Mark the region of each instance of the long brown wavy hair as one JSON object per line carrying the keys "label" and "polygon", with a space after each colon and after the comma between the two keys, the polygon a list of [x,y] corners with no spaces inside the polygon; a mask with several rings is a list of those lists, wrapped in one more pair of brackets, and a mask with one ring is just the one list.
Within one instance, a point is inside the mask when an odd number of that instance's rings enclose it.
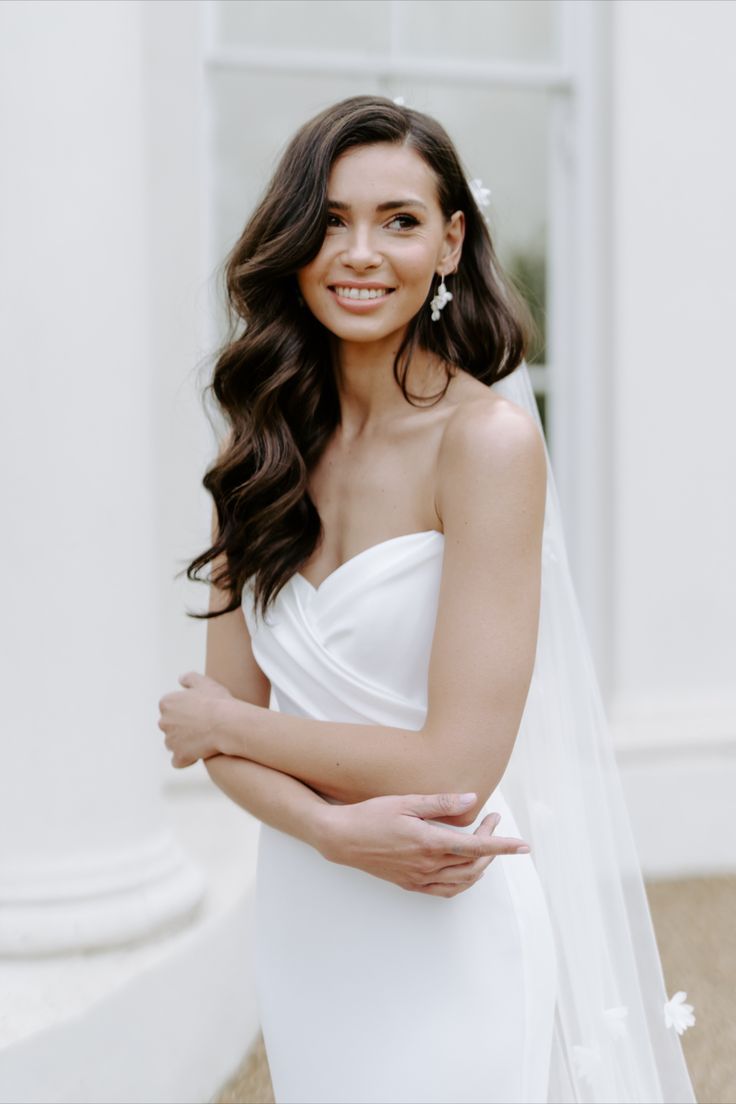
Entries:
{"label": "long brown wavy hair", "polygon": [[436,355],[446,368],[446,385],[434,401],[441,400],[458,366],[489,385],[511,373],[525,357],[533,329],[527,307],[500,268],[485,220],[480,213],[455,148],[443,127],[434,118],[380,96],[361,95],[342,100],[304,124],[290,141],[263,196],[224,263],[229,331],[216,356],[212,380],[207,386],[228,426],[227,443],[201,481],[214,500],[217,519],[216,542],[185,568],[189,580],[202,581],[197,572],[224,553],[222,566],[210,581],[230,594],[230,604],[218,611],[187,614],[196,618],[215,617],[239,607],[245,582],[253,577],[254,608],[263,614],[283,586],[310,557],[322,536],[322,522],[308,491],[308,477],[340,421],[332,335],[300,301],[295,273],[314,259],[323,244],[327,225],[327,185],[333,161],[353,147],[374,143],[400,143],[416,151],[434,171],[440,207],[447,219],[458,209],[464,212],[466,229],[461,261],[452,283],[453,300],[440,325],[431,323],[428,301],[412,319],[394,361],[393,374],[407,401],[416,405],[405,386],[412,354],[419,348]]}

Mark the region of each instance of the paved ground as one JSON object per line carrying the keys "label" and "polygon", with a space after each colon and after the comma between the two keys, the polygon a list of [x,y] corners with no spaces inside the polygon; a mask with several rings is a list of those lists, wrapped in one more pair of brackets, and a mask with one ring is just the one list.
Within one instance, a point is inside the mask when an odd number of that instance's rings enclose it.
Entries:
{"label": "paved ground", "polygon": [[[660,949],[669,997],[679,989],[686,990],[688,1002],[693,1004],[696,1023],[683,1034],[682,1043],[699,1104],[736,1104],[736,875],[692,880],[647,883],[647,890]],[[234,1077],[215,1099],[214,1104],[273,1104],[273,1096],[263,1044],[260,1038]]]}

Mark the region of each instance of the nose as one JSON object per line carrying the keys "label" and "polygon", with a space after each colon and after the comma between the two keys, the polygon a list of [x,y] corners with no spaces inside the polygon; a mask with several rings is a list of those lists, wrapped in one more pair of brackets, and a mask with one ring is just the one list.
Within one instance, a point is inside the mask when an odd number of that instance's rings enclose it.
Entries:
{"label": "nose", "polygon": [[378,267],[382,264],[382,256],[376,249],[371,227],[356,225],[349,230],[342,257],[343,263],[347,266],[359,270]]}

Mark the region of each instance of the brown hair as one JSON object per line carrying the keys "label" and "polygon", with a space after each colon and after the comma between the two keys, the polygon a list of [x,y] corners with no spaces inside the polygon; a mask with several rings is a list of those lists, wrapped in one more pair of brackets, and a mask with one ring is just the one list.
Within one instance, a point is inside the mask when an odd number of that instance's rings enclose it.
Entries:
{"label": "brown hair", "polygon": [[440,208],[447,219],[457,210],[464,211],[466,228],[461,262],[452,282],[453,301],[439,325],[431,323],[428,301],[411,321],[394,361],[394,376],[408,402],[412,402],[404,382],[413,353],[418,347],[438,355],[448,373],[441,399],[457,366],[489,385],[513,372],[526,354],[531,331],[529,312],[500,268],[485,220],[478,209],[455,148],[442,126],[429,116],[379,96],[354,96],[331,106],[303,125],[289,142],[262,199],[224,262],[229,328],[216,360],[210,389],[229,427],[228,443],[201,481],[214,500],[218,522],[216,542],[186,567],[187,578],[201,582],[197,572],[225,552],[223,567],[210,581],[230,593],[231,601],[221,611],[187,615],[204,619],[237,609],[245,582],[253,576],[254,604],[263,614],[280,589],[311,555],[321,536],[321,518],[307,490],[307,478],[339,422],[340,410],[332,357],[332,335],[299,301],[296,273],[318,254],[327,226],[327,184],[333,162],[351,147],[382,142],[403,144],[415,150],[435,172]]}

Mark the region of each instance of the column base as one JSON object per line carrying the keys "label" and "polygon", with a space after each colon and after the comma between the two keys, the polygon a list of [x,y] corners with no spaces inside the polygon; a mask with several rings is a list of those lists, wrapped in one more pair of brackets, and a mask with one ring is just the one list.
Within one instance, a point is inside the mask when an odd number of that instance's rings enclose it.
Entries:
{"label": "column base", "polygon": [[74,858],[43,866],[26,864],[23,868],[0,868],[0,957],[40,956],[110,948],[131,943],[190,922],[201,904],[205,888],[203,875],[181,849],[170,830],[164,830],[153,840],[140,842],[117,853]]}

